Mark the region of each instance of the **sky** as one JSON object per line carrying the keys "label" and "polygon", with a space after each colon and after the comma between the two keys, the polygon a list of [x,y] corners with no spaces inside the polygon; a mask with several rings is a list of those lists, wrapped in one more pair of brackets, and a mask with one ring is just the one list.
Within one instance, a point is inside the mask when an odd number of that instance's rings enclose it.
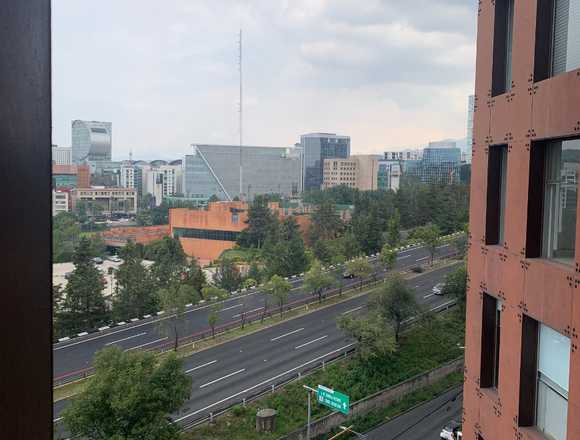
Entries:
{"label": "sky", "polygon": [[192,143],[239,144],[238,104],[239,100],[238,31],[243,28],[244,145],[292,146],[302,133],[331,132],[351,136],[351,153],[378,153],[426,144],[431,140],[466,137],[467,98],[474,88],[476,0],[163,0],[53,0],[53,143],[69,147],[72,119],[112,121],[114,159],[125,159],[132,150],[134,158],[179,158],[188,153]]}

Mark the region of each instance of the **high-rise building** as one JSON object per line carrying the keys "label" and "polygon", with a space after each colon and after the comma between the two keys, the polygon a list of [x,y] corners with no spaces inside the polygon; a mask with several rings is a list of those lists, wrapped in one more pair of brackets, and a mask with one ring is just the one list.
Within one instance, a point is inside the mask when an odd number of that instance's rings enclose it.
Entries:
{"label": "high-rise building", "polygon": [[95,161],[111,161],[112,155],[112,124],[108,122],[74,120],[72,123],[72,159],[74,163],[90,162]]}
{"label": "high-rise building", "polygon": [[52,160],[53,164],[60,165],[72,165],[72,147],[59,147],[56,145],[52,145]]}
{"label": "high-rise building", "polygon": [[424,148],[421,160],[408,160],[402,161],[403,173],[407,176],[416,178],[426,184],[459,184],[460,178],[461,150],[456,147],[456,143],[452,141],[438,141],[436,142],[430,142],[428,147]]}
{"label": "high-rise building", "polygon": [[325,159],[340,158],[345,159],[350,156],[350,137],[338,135],[331,133],[312,133],[301,136],[300,144],[302,148],[301,186],[302,191],[320,189],[323,182],[323,168]]}
{"label": "high-rise building", "polygon": [[384,151],[384,159],[388,161],[393,161],[414,160],[421,160],[423,153],[423,149],[405,149],[398,151]]}
{"label": "high-rise building", "polygon": [[580,3],[576,0],[497,0],[479,2],[474,124],[474,140],[471,181],[464,391],[463,440],[516,439],[580,440],[580,239],[578,217],[578,172],[580,165]]}
{"label": "high-rise building", "polygon": [[462,152],[462,162],[471,163],[472,150],[473,140],[473,126],[474,120],[475,100],[475,96],[471,94],[468,98],[467,124],[467,134],[466,139],[465,148]]}
{"label": "high-rise building", "polygon": [[219,200],[230,201],[237,197],[246,200],[252,200],[256,195],[272,193],[276,193],[285,196],[292,196],[298,193],[300,181],[300,158],[298,152],[294,148],[262,147],[245,146],[241,148],[243,193],[240,195],[240,147],[229,145],[208,145],[194,144],[193,149],[193,154],[185,156],[183,163],[183,191],[186,196],[201,199],[208,199],[214,194]]}
{"label": "high-rise building", "polygon": [[400,183],[402,174],[401,163],[400,161],[384,160],[378,160],[377,183],[377,189],[382,190],[387,190],[398,191],[400,187]]}

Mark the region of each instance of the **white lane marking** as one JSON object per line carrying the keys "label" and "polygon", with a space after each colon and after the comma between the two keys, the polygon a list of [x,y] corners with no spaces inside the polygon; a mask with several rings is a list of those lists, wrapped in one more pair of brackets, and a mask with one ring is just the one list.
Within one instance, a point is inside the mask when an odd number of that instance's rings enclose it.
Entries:
{"label": "white lane marking", "polygon": [[243,372],[246,371],[244,367],[243,369],[238,370],[222,377],[209,382],[202,385],[198,388],[203,388],[211,385],[228,378],[235,375]]}
{"label": "white lane marking", "polygon": [[425,260],[429,258],[429,256],[425,256],[425,257],[420,258],[415,261],[420,261]]}
{"label": "white lane marking", "polygon": [[233,309],[238,307],[242,307],[244,305],[242,304],[237,304],[235,305],[221,310],[222,312],[225,311]]}
{"label": "white lane marking", "polygon": [[144,347],[145,346],[149,345],[169,339],[167,338],[169,337],[165,337],[146,343],[142,344],[138,346],[132,347],[125,350],[126,351],[128,351]]}
{"label": "white lane marking", "polygon": [[121,339],[115,341],[109,342],[105,344],[107,346],[120,342],[142,336],[147,334],[147,332],[144,332],[134,335]]}
{"label": "white lane marking", "polygon": [[199,365],[197,366],[185,371],[186,374],[190,373],[201,368],[211,365],[217,362],[217,360],[214,360],[201,365]]}
{"label": "white lane marking", "polygon": [[451,246],[448,244],[444,244],[446,245],[442,245],[438,247],[436,248],[439,249]]}
{"label": "white lane marking", "polygon": [[434,296],[434,293],[432,293],[427,295],[426,295],[422,298],[426,299],[431,297]]}
{"label": "white lane marking", "polygon": [[53,419],[53,423],[56,423],[62,420],[63,418],[64,417],[60,417],[56,419]]}
{"label": "white lane marking", "polygon": [[323,336],[305,343],[297,346],[296,345],[295,349],[299,349],[306,346],[324,339],[328,337],[328,335],[324,335],[326,336]]}
{"label": "white lane marking", "polygon": [[307,365],[317,361],[329,355],[334,354],[352,346],[356,344],[352,343],[345,346],[332,351],[306,362],[298,366],[277,375],[261,382],[246,389],[211,404],[203,408],[197,410],[191,413],[185,415],[179,418],[174,420],[176,423],[205,411],[211,408],[221,404],[229,400],[239,396],[255,389],[261,386],[277,379],[297,370]]}
{"label": "white lane marking", "polygon": [[[263,307],[259,307],[259,308],[254,309],[246,312],[246,314],[252,313],[263,309]],[[238,318],[242,316],[241,312],[240,314],[232,315],[232,318]]]}
{"label": "white lane marking", "polygon": [[276,337],[272,338],[271,341],[275,341],[290,335],[294,334],[303,330],[305,329],[303,328],[299,328],[299,329],[286,333]]}
{"label": "white lane marking", "polygon": [[360,307],[357,307],[353,309],[343,312],[342,315],[344,315],[354,312],[363,308],[363,306],[358,306]]}
{"label": "white lane marking", "polygon": [[398,260],[408,258],[412,256],[410,255],[405,255],[403,256],[398,256],[397,258]]}

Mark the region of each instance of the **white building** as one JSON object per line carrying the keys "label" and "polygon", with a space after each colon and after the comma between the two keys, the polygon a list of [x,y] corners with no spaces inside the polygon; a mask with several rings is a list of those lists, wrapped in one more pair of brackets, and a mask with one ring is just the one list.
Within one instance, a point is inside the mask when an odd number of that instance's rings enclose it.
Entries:
{"label": "white building", "polygon": [[69,193],[65,191],[60,191],[52,190],[52,215],[54,216],[62,212],[69,212]]}
{"label": "white building", "polygon": [[387,190],[398,191],[400,187],[401,178],[402,174],[401,164],[399,160],[379,160],[378,163],[378,183],[377,188],[383,190]]}
{"label": "white building", "polygon": [[414,160],[418,160],[422,159],[423,151],[422,149],[405,149],[398,151],[385,151],[384,155],[384,159],[388,161],[395,161]]}
{"label": "white building", "polygon": [[121,167],[120,183],[121,187],[128,188],[136,188],[135,183],[135,166],[128,163],[124,163]]}
{"label": "white building", "polygon": [[57,165],[72,165],[72,147],[59,147],[56,145],[52,145],[52,162]]}
{"label": "white building", "polygon": [[474,121],[475,99],[475,95],[470,95],[468,98],[467,128],[467,138],[465,147],[462,152],[462,162],[471,163],[472,157],[473,131]]}

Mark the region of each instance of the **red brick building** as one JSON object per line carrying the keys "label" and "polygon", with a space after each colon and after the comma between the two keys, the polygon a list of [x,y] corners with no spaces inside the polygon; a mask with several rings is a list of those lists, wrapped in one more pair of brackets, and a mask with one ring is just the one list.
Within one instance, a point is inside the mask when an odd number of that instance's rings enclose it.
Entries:
{"label": "red brick building", "polygon": [[464,398],[464,440],[533,439],[580,440],[580,288],[580,235],[578,231],[578,170],[580,159],[580,2],[575,0],[479,0],[473,155],[471,193]]}

